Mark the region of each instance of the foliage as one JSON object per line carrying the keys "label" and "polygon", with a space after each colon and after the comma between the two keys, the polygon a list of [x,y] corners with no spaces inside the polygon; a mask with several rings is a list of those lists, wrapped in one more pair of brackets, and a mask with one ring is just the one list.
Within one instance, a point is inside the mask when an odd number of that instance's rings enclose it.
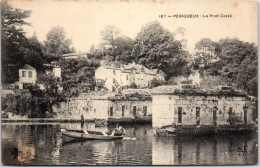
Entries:
{"label": "foliage", "polygon": [[103,40],[105,44],[113,46],[111,47],[114,48],[115,44],[115,39],[119,36],[120,32],[120,30],[116,27],[109,25],[108,25],[103,29],[105,30],[101,31],[101,37]]}
{"label": "foliage", "polygon": [[30,11],[18,9],[16,9],[11,6],[6,2],[2,0],[1,5],[1,23],[2,27],[1,32],[1,36],[2,58],[2,82],[7,83],[11,83],[15,82],[18,78],[18,76],[17,72],[19,68],[20,67],[24,65],[24,51],[23,53],[24,48],[27,48],[27,39],[25,36],[25,31],[20,27],[24,25],[28,25],[30,24],[24,21],[24,20],[30,16]]}
{"label": "foliage", "polygon": [[43,84],[46,89],[47,87],[47,91],[52,91],[50,92],[59,93],[57,92],[58,88],[58,85],[61,85],[61,83],[57,81],[57,80],[54,76],[54,75],[43,73],[39,73],[37,79],[37,83]]}
{"label": "foliage", "polygon": [[151,87],[157,87],[163,85],[167,84],[166,83],[165,81],[159,80],[155,78],[151,81]]}
{"label": "foliage", "polygon": [[80,93],[82,89],[87,91],[92,90],[94,90],[95,86],[95,82],[94,78],[95,70],[99,66],[99,62],[97,60],[75,59],[68,60],[64,59],[62,59],[58,61],[58,63],[61,67],[63,70],[62,74],[64,91],[67,96],[76,96]]}
{"label": "foliage", "polygon": [[137,86],[135,82],[132,82],[129,87],[135,89],[137,88]]}
{"label": "foliage", "polygon": [[204,67],[207,68],[213,63],[217,61],[220,51],[220,47],[218,43],[216,42],[211,41],[209,38],[203,38],[195,44],[196,54],[196,62],[199,63],[203,64]]}
{"label": "foliage", "polygon": [[27,19],[29,17],[31,12],[26,10],[16,9],[11,6],[6,2],[2,1],[1,4],[1,11],[2,17],[1,21],[2,25],[2,29],[1,33],[2,37],[2,46],[1,44],[2,50],[2,83],[12,83],[18,80],[19,76],[18,75],[18,69],[25,64],[29,64],[34,67],[38,71],[44,70],[42,65],[44,61],[43,58],[42,47],[40,43],[37,38],[36,34],[29,38],[26,38],[24,30],[21,27],[25,25],[31,25],[23,20]]}
{"label": "foliage", "polygon": [[69,46],[73,43],[72,42],[71,39],[66,39],[66,33],[63,27],[56,26],[58,27],[52,27],[50,31],[48,32],[46,36],[46,40],[44,43],[44,55],[46,59],[50,61],[59,59],[61,55],[66,53],[75,52],[75,50]]}
{"label": "foliage", "polygon": [[257,68],[258,64],[257,55],[257,47],[252,43],[244,42],[239,40],[235,38],[233,39],[225,38],[217,42],[213,42],[209,40],[212,45],[212,43],[220,47],[218,49],[216,52],[218,55],[218,61],[211,63],[211,65],[206,68],[201,68],[200,71],[203,76],[209,75],[219,77],[223,79],[225,84],[242,89],[246,91],[251,95],[257,96]]}
{"label": "foliage", "polygon": [[188,53],[182,50],[182,46],[180,41],[175,40],[173,36],[169,31],[165,29],[156,21],[149,23],[142,28],[141,33],[140,31],[134,41],[132,55],[135,59],[136,62],[142,64],[148,68],[157,68],[163,70],[167,75],[167,79],[172,76],[176,76],[181,74],[181,69],[187,64],[186,60]]}

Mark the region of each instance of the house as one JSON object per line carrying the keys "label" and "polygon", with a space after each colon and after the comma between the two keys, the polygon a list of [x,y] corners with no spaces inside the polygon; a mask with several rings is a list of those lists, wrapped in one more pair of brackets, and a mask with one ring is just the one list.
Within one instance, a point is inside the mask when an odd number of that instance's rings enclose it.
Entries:
{"label": "house", "polygon": [[51,64],[43,64],[43,65],[45,69],[46,74],[49,75],[53,75],[54,77],[60,84],[58,84],[58,91],[61,92],[63,91],[63,87],[61,85],[62,78],[61,75],[61,67],[57,65],[57,62],[53,62],[55,61],[51,62]]}
{"label": "house", "polygon": [[61,57],[65,59],[88,59],[88,55],[87,54],[89,53],[85,52],[80,53],[82,52],[78,53],[71,53],[63,54]]}
{"label": "house", "polygon": [[254,124],[253,111],[247,109],[250,108],[246,105],[247,97],[245,93],[241,91],[228,89],[202,90],[195,86],[184,85],[182,86],[174,86],[162,86],[152,89],[152,102],[153,128],[160,128],[164,126],[172,125],[185,126],[193,125],[197,126],[204,125],[213,126],[220,125],[230,125],[231,118],[237,121],[238,124]]}
{"label": "house", "polygon": [[44,64],[42,65],[46,68],[45,69],[46,74],[53,75],[57,80],[58,81],[62,81],[61,74],[61,67],[56,64],[58,63],[54,62],[51,62],[51,64]]}
{"label": "house", "polygon": [[164,81],[165,74],[160,70],[156,69],[149,69],[141,65],[133,63],[126,65],[114,66],[116,65],[106,65],[102,62],[101,65],[95,72],[95,78],[97,83],[103,83],[106,88],[111,91],[114,91],[120,88],[124,87],[128,87],[132,84],[135,83],[138,88],[142,88],[151,86],[151,80],[156,79]]}
{"label": "house", "polygon": [[19,70],[19,81],[18,83],[19,89],[26,89],[28,85],[33,84],[35,84],[37,79],[37,76],[36,69],[31,66],[27,64],[26,64],[21,68]]}

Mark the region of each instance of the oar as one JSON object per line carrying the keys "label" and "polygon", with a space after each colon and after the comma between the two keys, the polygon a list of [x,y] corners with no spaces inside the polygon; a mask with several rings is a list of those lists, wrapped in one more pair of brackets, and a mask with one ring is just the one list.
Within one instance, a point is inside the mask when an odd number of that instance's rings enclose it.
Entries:
{"label": "oar", "polygon": [[135,142],[136,138],[134,137],[125,136],[124,135],[123,140],[134,140]]}

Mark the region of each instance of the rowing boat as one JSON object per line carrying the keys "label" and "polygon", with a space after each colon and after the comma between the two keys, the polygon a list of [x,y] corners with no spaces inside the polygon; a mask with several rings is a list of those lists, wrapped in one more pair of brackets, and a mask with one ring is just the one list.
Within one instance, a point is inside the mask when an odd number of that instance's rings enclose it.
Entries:
{"label": "rowing boat", "polygon": [[105,132],[88,131],[79,130],[75,130],[61,129],[61,131],[62,135],[74,138],[84,139],[101,140],[108,140],[123,139],[123,135],[121,136],[113,136],[109,135]]}

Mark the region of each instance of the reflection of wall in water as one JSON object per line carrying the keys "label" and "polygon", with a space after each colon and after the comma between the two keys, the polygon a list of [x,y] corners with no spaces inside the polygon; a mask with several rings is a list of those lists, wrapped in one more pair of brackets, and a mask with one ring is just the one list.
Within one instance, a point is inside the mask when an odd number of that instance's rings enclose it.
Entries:
{"label": "reflection of wall in water", "polygon": [[[153,165],[163,164],[168,165],[213,165],[236,164],[255,164],[258,158],[257,153],[257,137],[253,135],[247,135],[231,136],[221,136],[209,138],[193,137],[154,137],[152,146],[153,158]],[[241,152],[239,156],[239,150],[244,152],[244,156]]]}

